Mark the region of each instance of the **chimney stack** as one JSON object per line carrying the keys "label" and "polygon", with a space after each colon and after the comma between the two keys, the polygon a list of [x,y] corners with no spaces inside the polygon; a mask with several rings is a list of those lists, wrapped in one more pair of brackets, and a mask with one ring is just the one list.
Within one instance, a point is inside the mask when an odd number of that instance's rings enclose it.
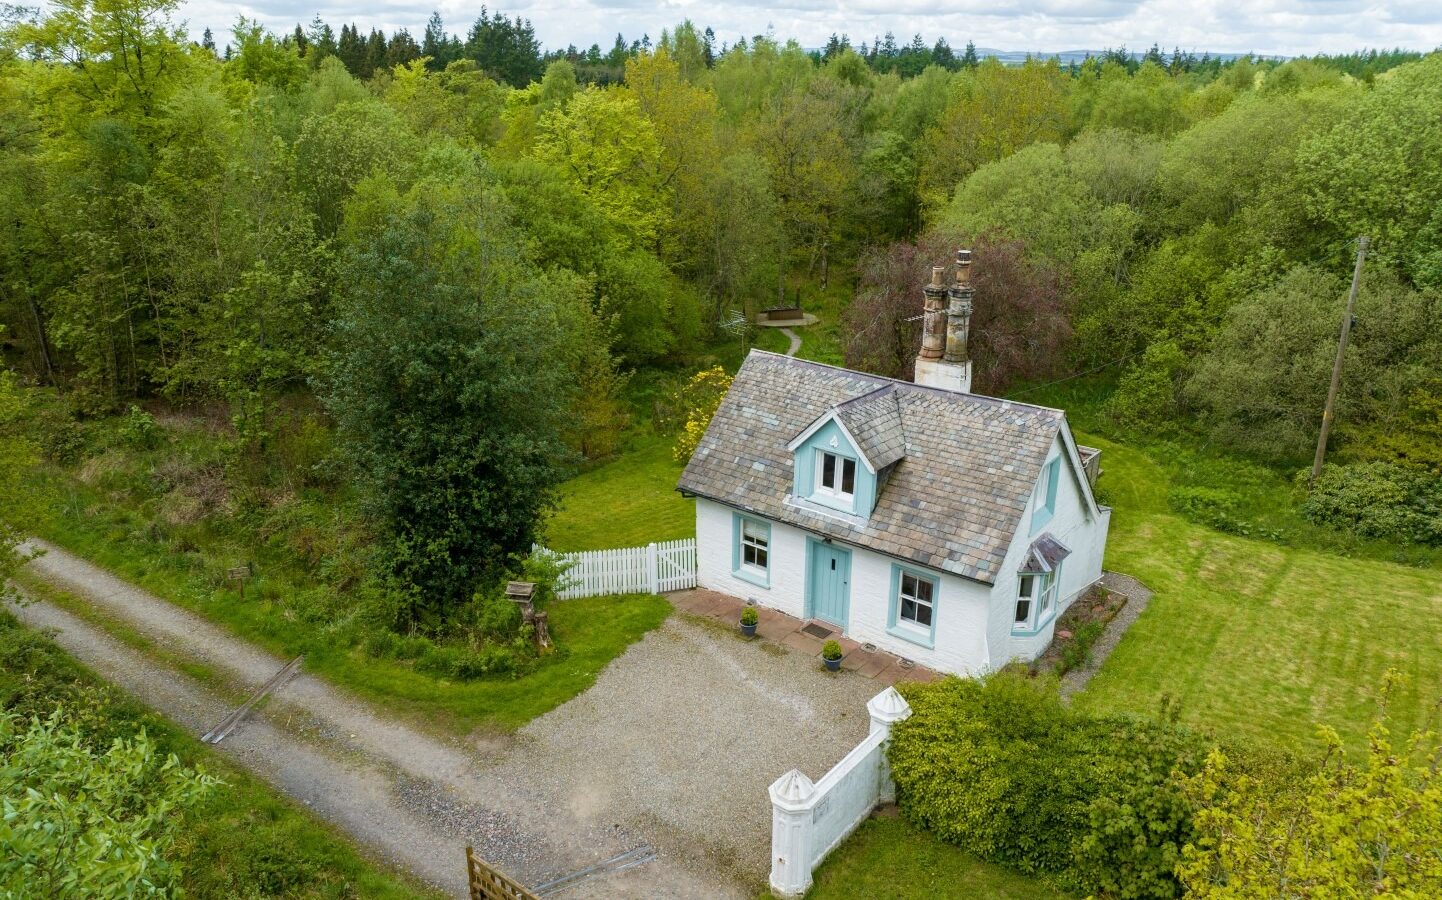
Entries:
{"label": "chimney stack", "polygon": [[946,322],[947,314],[945,306],[947,292],[943,282],[944,266],[933,266],[931,282],[923,288],[924,300],[922,345],[919,358],[924,359],[940,359],[943,355],[947,329]]}
{"label": "chimney stack", "polygon": [[915,383],[966,393],[970,391],[971,377],[971,362],[967,351],[974,292],[970,278],[971,250],[957,250],[955,283],[948,290],[943,284],[943,267],[933,267],[931,282],[923,288],[924,302],[922,347],[915,362]]}
{"label": "chimney stack", "polygon": [[944,358],[949,363],[969,362],[967,343],[969,334],[969,326],[973,308],[974,289],[970,280],[971,274],[972,254],[969,249],[957,250],[957,267],[954,286],[948,291],[949,305],[947,316],[946,338]]}

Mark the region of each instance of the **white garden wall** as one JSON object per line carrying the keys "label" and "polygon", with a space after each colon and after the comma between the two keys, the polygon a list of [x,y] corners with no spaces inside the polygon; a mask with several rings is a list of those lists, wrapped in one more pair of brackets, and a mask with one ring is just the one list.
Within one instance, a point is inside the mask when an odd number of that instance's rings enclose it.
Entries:
{"label": "white garden wall", "polygon": [[893,724],[910,716],[911,708],[895,689],[889,686],[866,704],[871,723],[869,735],[816,783],[795,768],[778,778],[769,788],[773,811],[772,852],[770,886],[777,897],[800,897],[811,887],[813,870],[882,803],[895,800],[895,789],[884,752]]}

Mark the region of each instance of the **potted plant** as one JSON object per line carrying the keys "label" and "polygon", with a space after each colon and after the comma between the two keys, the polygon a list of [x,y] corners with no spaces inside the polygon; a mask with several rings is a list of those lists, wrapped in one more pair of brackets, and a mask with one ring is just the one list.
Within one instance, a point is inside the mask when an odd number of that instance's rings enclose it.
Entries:
{"label": "potted plant", "polygon": [[755,636],[759,618],[758,609],[754,606],[749,605],[743,608],[740,618],[740,626],[742,634],[748,638]]}
{"label": "potted plant", "polygon": [[839,643],[835,639],[826,641],[822,648],[821,655],[828,671],[834,672],[839,670],[843,652]]}

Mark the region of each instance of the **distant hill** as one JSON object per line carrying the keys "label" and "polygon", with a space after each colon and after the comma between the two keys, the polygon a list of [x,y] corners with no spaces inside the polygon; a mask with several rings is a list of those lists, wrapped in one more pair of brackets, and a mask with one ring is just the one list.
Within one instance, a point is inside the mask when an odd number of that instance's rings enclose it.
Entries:
{"label": "distant hill", "polygon": [[[1059,51],[1046,51],[1006,50],[977,47],[976,52],[979,57],[993,56],[1005,64],[1019,64],[1025,61],[1028,57],[1046,59],[1057,57],[1063,64],[1082,62],[1089,57],[1100,57],[1105,55],[1108,51],[1079,49]],[[1197,50],[1191,52],[1198,57],[1208,54],[1211,58],[1229,61],[1248,55],[1244,53],[1222,53]],[[1146,51],[1133,51],[1129,55],[1135,59],[1142,59]],[[1169,58],[1172,50],[1163,50],[1162,54],[1164,58]],[[1284,59],[1285,57],[1276,56],[1267,58]],[[960,47],[966,46],[963,41]]]}

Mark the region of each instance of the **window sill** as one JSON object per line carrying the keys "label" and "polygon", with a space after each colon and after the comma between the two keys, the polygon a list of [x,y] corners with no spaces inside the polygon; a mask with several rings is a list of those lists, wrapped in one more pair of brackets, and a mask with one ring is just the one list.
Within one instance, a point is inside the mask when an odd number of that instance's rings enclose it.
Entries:
{"label": "window sill", "polygon": [[892,624],[887,629],[888,634],[928,649],[934,649],[934,635],[900,624]]}
{"label": "window sill", "polygon": [[1045,619],[1033,628],[1029,629],[1013,626],[1011,633],[1011,637],[1027,638],[1034,637],[1044,632],[1054,621],[1057,616],[1054,609]]}
{"label": "window sill", "polygon": [[733,570],[733,576],[756,586],[769,590],[769,573],[762,573],[744,567]]}
{"label": "window sill", "polygon": [[1031,534],[1034,535],[1040,530],[1050,523],[1054,517],[1054,512],[1044,508],[1034,513],[1031,523]]}

